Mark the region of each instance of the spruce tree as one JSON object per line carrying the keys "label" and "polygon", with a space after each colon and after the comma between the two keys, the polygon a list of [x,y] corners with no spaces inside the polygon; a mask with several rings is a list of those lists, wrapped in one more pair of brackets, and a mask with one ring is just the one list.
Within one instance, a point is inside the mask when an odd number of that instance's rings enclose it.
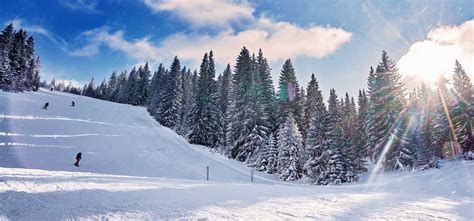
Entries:
{"label": "spruce tree", "polygon": [[284,64],[281,71],[279,81],[279,88],[278,92],[279,98],[280,118],[280,122],[285,122],[287,116],[290,112],[294,116],[299,128],[302,128],[303,124],[302,122],[303,110],[301,106],[301,99],[300,90],[298,82],[296,78],[296,74],[290,59],[287,59]]}
{"label": "spruce tree", "polygon": [[164,126],[168,127],[174,130],[176,130],[179,125],[181,121],[181,115],[183,94],[182,87],[182,78],[180,62],[177,57],[175,57],[171,66],[169,72],[166,76],[166,80],[163,89],[162,103],[160,105],[158,121]]}
{"label": "spruce tree", "polygon": [[269,66],[267,58],[265,58],[261,49],[259,49],[257,60],[257,75],[256,80],[258,85],[258,89],[260,94],[260,99],[259,103],[261,103],[263,107],[265,115],[268,117],[269,124],[271,131],[275,131],[278,127],[278,123],[277,121],[278,117],[277,108],[277,103],[275,95],[275,91],[271,74],[271,70]]}
{"label": "spruce tree", "polygon": [[[400,81],[400,76],[393,60],[383,51],[382,56],[382,60],[378,65],[374,73],[372,68],[369,77],[369,116],[369,143],[371,158],[377,160],[382,156],[384,161],[384,166],[386,170],[392,170],[396,168],[396,163],[401,151],[401,136],[403,135],[402,116],[404,113],[404,95],[403,85]],[[386,153],[383,157],[381,154],[385,148]]]}
{"label": "spruce tree", "polygon": [[220,133],[219,141],[221,145],[221,149],[220,152],[226,154],[228,153],[230,142],[227,136],[229,130],[230,112],[229,108],[230,102],[230,95],[232,75],[232,71],[230,65],[228,64],[222,75],[220,79],[219,88],[219,103],[221,119],[219,123],[220,130],[219,135]]}
{"label": "spruce tree", "polygon": [[10,63],[10,59],[9,55],[13,45],[13,40],[14,32],[13,25],[10,23],[11,24],[7,25],[0,35],[0,89],[7,90],[8,90],[13,81],[13,76],[11,72]]}
{"label": "spruce tree", "polygon": [[217,112],[217,104],[218,100],[216,99],[217,89],[217,85],[214,79],[215,77],[215,69],[212,51],[208,55],[207,52],[204,56],[200,66],[198,85],[192,112],[193,112],[190,127],[190,133],[188,138],[191,143],[203,145],[213,148],[217,147],[218,141],[218,135],[215,129],[219,130],[218,124],[219,112]]}
{"label": "spruce tree", "polygon": [[293,181],[299,179],[301,176],[299,172],[298,172],[300,167],[298,159],[299,159],[298,153],[301,148],[302,150],[302,139],[295,121],[291,113],[286,116],[286,121],[280,126],[278,140],[278,171],[280,179],[284,181]]}
{"label": "spruce tree", "polygon": [[453,77],[453,86],[455,90],[456,103],[453,112],[453,122],[454,124],[458,142],[459,142],[462,152],[465,156],[469,152],[474,152],[474,137],[473,133],[474,115],[474,95],[473,86],[471,80],[468,76],[460,63],[456,59],[454,72]]}
{"label": "spruce tree", "polygon": [[161,63],[160,64],[158,68],[158,69],[154,74],[151,82],[150,91],[150,99],[149,104],[147,108],[148,112],[156,119],[158,119],[158,111],[160,108],[162,101],[162,97],[164,93],[165,77],[166,77],[165,73],[166,73],[165,69]]}

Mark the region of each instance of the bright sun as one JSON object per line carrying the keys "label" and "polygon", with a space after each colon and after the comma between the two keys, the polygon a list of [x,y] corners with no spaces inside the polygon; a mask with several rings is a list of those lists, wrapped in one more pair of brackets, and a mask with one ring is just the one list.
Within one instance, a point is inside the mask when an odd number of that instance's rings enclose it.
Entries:
{"label": "bright sun", "polygon": [[419,41],[411,45],[408,52],[399,59],[397,66],[401,74],[407,76],[420,79],[424,81],[428,84],[433,84],[438,76],[441,74],[449,78],[453,73],[456,58],[463,66],[468,75],[473,77],[474,65],[474,40],[472,37],[474,33],[474,19],[456,27],[441,27],[434,29],[429,32],[426,40]]}

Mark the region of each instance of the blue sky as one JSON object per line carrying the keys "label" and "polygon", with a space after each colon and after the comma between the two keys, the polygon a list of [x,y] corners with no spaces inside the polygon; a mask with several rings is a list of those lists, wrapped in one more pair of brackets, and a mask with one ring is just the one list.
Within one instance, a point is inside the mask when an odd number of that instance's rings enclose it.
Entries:
{"label": "blue sky", "polygon": [[[291,0],[273,1],[269,0],[251,1],[197,0],[192,1],[178,0],[103,0],[48,0],[36,1],[18,0],[13,1],[0,1],[0,23],[5,24],[11,22],[19,28],[24,28],[36,38],[36,54],[41,57],[43,78],[49,80],[53,77],[83,83],[88,82],[93,76],[100,80],[109,76],[113,70],[129,70],[134,66],[149,61],[154,67],[161,62],[169,66],[171,58],[177,55],[186,66],[196,69],[202,56],[206,51],[214,50],[220,73],[228,62],[233,63],[240,48],[247,45],[254,53],[261,47],[271,62],[272,72],[276,81],[285,58],[291,58],[295,66],[300,84],[306,86],[311,74],[315,73],[325,94],[334,87],[340,96],[346,91],[355,96],[357,89],[366,87],[366,78],[369,67],[377,64],[383,49],[400,64],[399,69],[409,80],[415,77],[430,80],[436,74],[448,72],[458,58],[471,76],[474,65],[472,39],[474,27],[474,1],[389,1],[345,0],[341,1]],[[434,60],[437,65],[431,65],[427,56]]]}

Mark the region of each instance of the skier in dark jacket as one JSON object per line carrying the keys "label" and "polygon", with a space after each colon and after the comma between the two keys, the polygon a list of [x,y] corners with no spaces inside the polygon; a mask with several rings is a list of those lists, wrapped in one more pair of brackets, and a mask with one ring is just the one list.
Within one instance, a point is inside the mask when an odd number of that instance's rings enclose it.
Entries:
{"label": "skier in dark jacket", "polygon": [[49,102],[46,102],[43,107],[42,109],[47,109],[49,105]]}
{"label": "skier in dark jacket", "polygon": [[79,163],[82,157],[82,153],[80,151],[78,154],[77,152],[76,159],[76,163],[74,165],[77,167],[79,167]]}
{"label": "skier in dark jacket", "polygon": [[73,106],[75,106],[75,102],[73,101],[72,100],[71,106],[75,107]]}

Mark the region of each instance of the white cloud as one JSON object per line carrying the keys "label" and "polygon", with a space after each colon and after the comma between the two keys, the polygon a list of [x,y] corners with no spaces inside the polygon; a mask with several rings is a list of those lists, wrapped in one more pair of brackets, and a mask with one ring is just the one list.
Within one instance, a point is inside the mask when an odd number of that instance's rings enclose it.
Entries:
{"label": "white cloud", "polygon": [[182,59],[195,62],[199,62],[206,51],[213,50],[216,56],[216,61],[220,64],[233,63],[240,49],[244,46],[255,52],[261,47],[270,61],[276,61],[292,57],[303,56],[308,56],[316,58],[322,58],[334,52],[351,39],[352,35],[351,33],[339,28],[324,27],[318,26],[311,26],[304,28],[285,22],[273,22],[266,18],[260,18],[252,28],[238,32],[231,30],[223,31],[216,35],[209,35],[193,34],[189,35],[179,34],[174,34],[169,36],[157,44],[153,44],[148,38],[144,38],[131,40],[125,40],[123,31],[110,32],[108,28],[104,27],[88,31],[83,34],[90,42],[82,48],[72,52],[71,55],[84,56],[89,56],[97,53],[100,45],[104,45],[112,49],[123,52],[133,59],[153,61],[160,60],[168,60],[177,54]]}
{"label": "white cloud", "polygon": [[[179,0],[143,0],[145,4],[155,11],[171,11],[181,18],[198,27],[204,26],[208,28],[216,27],[223,28],[215,34],[202,34],[198,30],[189,34],[177,33],[168,36],[156,44],[147,37],[136,39],[125,39],[123,30],[111,31],[107,26],[91,30],[82,34],[88,43],[84,46],[70,53],[75,56],[91,56],[97,54],[101,45],[124,53],[137,61],[148,61],[153,62],[170,60],[176,55],[183,60],[198,64],[205,52],[213,50],[216,56],[216,62],[222,65],[233,63],[240,50],[244,46],[255,52],[261,47],[270,61],[274,62],[279,60],[301,56],[307,56],[317,58],[321,58],[331,54],[340,48],[344,44],[351,40],[353,34],[340,28],[326,27],[314,25],[303,27],[286,22],[276,22],[263,16],[258,18],[253,15],[254,9],[245,1],[211,0],[197,0],[193,1]],[[243,30],[231,27],[238,24],[231,22],[246,19],[248,22]]]}
{"label": "white cloud", "polygon": [[65,77],[63,77],[67,75],[65,74],[57,73],[53,73],[45,71],[42,71],[41,74],[41,81],[45,80],[48,84],[51,80],[55,79],[56,83],[60,83],[62,82],[65,86],[69,85],[70,82],[71,84],[71,85],[77,88],[82,88],[84,84],[89,83],[87,82],[79,81],[72,79],[68,79]]}
{"label": "white cloud", "polygon": [[205,51],[213,50],[219,64],[232,63],[235,59],[240,49],[244,46],[255,52],[261,47],[270,61],[276,61],[292,57],[303,55],[317,58],[321,58],[334,52],[343,44],[351,40],[352,34],[339,28],[335,28],[316,26],[311,26],[304,28],[285,22],[279,22],[275,23],[268,19],[264,18],[260,18],[254,27],[240,32],[228,31],[222,32],[216,36],[202,35],[187,35],[177,34],[168,37],[161,42],[160,47],[163,51],[169,51],[174,52],[182,58],[199,61]]}
{"label": "white cloud", "polygon": [[237,2],[229,0],[191,0],[193,1],[185,0],[143,0],[144,3],[155,12],[166,11],[170,11],[172,12],[182,19],[197,26],[211,25],[220,26],[225,26],[234,21],[253,19],[253,12],[254,10],[247,2],[243,1]]}
{"label": "white cloud", "polygon": [[61,0],[60,3],[64,6],[73,10],[78,10],[90,13],[100,13],[100,12],[97,8],[97,4],[96,0]]}
{"label": "white cloud", "polygon": [[148,38],[137,39],[128,41],[124,37],[124,32],[121,30],[114,32],[110,32],[108,26],[99,28],[87,31],[82,34],[89,42],[82,48],[75,50],[70,53],[71,55],[80,56],[90,56],[94,55],[98,52],[100,45],[104,45],[112,49],[117,50],[123,52],[128,56],[136,60],[151,60],[162,59],[161,54],[156,46],[151,43]]}
{"label": "white cloud", "polygon": [[36,25],[30,25],[26,23],[23,19],[15,19],[5,22],[5,26],[11,23],[14,27],[16,29],[23,29],[31,33],[36,33],[44,36],[50,40],[52,42],[63,50],[66,50],[67,44],[65,40],[60,37],[53,34],[46,29],[40,26]]}
{"label": "white cloud", "polygon": [[400,58],[397,65],[401,73],[405,75],[419,77],[431,82],[440,74],[447,76],[451,76],[454,69],[454,64],[456,59],[460,61],[467,73],[474,78],[474,19],[457,26],[440,26],[430,31],[427,35],[427,39],[422,41],[417,42],[411,45],[408,52]]}

